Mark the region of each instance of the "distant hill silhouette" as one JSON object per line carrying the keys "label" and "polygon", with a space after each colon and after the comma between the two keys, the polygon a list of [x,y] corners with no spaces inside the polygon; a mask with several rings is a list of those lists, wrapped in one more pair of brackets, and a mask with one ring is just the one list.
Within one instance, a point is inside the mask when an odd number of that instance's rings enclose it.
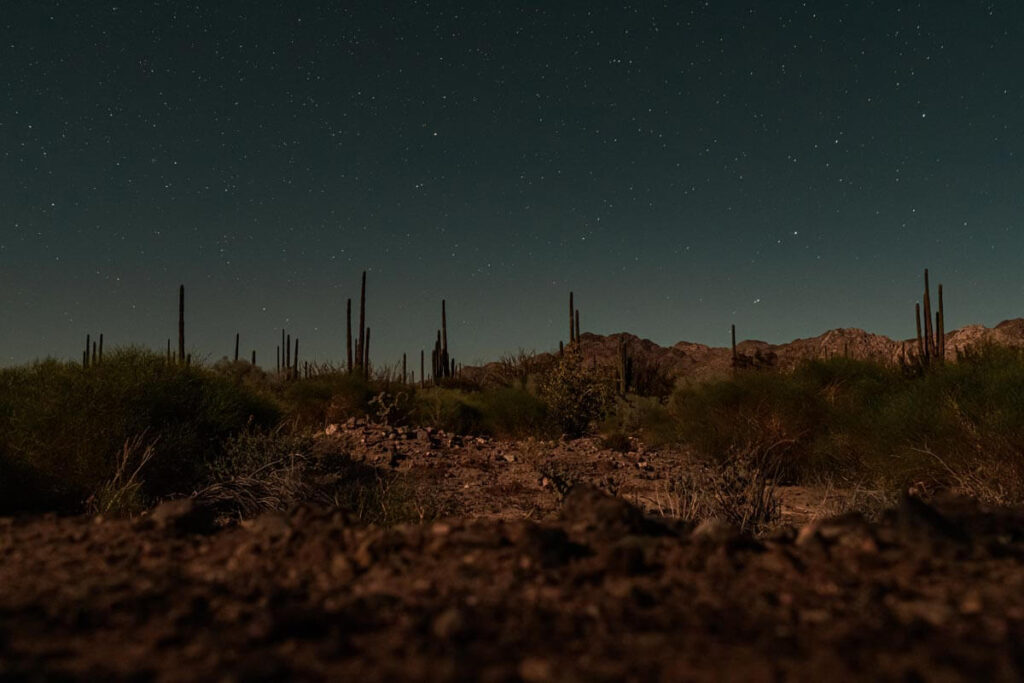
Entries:
{"label": "distant hill silhouette", "polygon": [[[678,379],[700,381],[727,375],[732,365],[730,347],[715,347],[682,341],[666,348],[628,332],[605,335],[583,333],[580,339],[585,362],[599,367],[614,368],[617,360],[620,338],[628,345],[629,353],[640,363],[658,365]],[[897,340],[855,328],[838,328],[815,337],[795,340],[785,344],[772,344],[757,340],[746,340],[737,343],[737,352],[750,359],[762,359],[763,363],[784,369],[792,368],[803,360],[841,356],[890,363],[898,362],[905,347],[908,354],[916,350],[916,339]],[[957,351],[987,342],[1024,348],[1024,317],[1004,321],[992,328],[979,325],[969,325],[946,333],[947,358],[955,359]],[[465,367],[463,373],[471,380],[482,380],[499,370],[499,363],[490,363],[481,367]],[[539,361],[557,354],[540,354]]]}

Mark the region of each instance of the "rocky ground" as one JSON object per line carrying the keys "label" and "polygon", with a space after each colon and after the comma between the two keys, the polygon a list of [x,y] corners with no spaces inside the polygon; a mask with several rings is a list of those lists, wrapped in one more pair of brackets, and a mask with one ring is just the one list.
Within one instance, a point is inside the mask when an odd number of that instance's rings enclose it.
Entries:
{"label": "rocky ground", "polygon": [[135,520],[42,517],[0,520],[0,680],[653,680],[1020,680],[1024,674],[1024,513],[990,510],[953,499],[926,504],[910,497],[873,524],[856,515],[813,520],[815,510],[786,505],[786,523],[762,538],[741,535],[722,522],[693,526],[656,515],[658,488],[689,462],[685,453],[605,450],[595,441],[508,444],[352,424],[321,436],[322,451],[425,480],[458,516],[385,529],[363,526],[338,511],[306,505],[218,529],[207,510],[191,501],[170,502]]}

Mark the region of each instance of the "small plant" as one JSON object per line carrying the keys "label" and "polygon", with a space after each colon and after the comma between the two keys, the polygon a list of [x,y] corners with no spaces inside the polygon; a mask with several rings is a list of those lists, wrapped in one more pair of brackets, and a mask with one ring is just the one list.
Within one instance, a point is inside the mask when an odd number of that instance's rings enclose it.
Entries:
{"label": "small plant", "polygon": [[613,406],[614,392],[611,382],[586,371],[579,347],[574,345],[566,349],[562,356],[541,381],[539,388],[540,397],[547,404],[551,417],[567,437],[575,438],[583,435],[594,421],[602,419]]}
{"label": "small plant", "polygon": [[390,426],[393,420],[397,418],[402,419],[408,411],[409,399],[409,393],[402,391],[392,394],[386,391],[382,391],[375,395],[369,402],[370,407],[375,411],[378,422],[385,426]]}
{"label": "small plant", "polygon": [[763,532],[780,518],[781,506],[770,470],[748,458],[736,456],[720,463],[702,464],[669,483],[664,500],[659,506],[661,513],[693,522],[714,518],[724,519],[742,532],[753,533]]}
{"label": "small plant", "polygon": [[616,431],[604,436],[600,442],[603,448],[622,453],[626,453],[634,449],[629,437],[626,434]]}
{"label": "small plant", "polygon": [[551,359],[547,357],[542,357],[534,352],[520,349],[517,353],[503,355],[498,362],[489,366],[484,385],[491,385],[503,387],[527,388],[530,378],[544,373],[551,366]]}
{"label": "small plant", "polygon": [[546,461],[537,466],[537,471],[548,484],[553,487],[560,497],[564,497],[573,487],[583,483],[583,480],[579,473],[563,463],[559,463],[551,461]]}
{"label": "small plant", "polygon": [[418,393],[413,418],[417,424],[459,434],[479,434],[484,432],[483,423],[483,415],[479,407],[470,401],[469,397],[464,393],[454,389],[435,387]]}
{"label": "small plant", "polygon": [[102,485],[97,492],[90,497],[86,504],[91,514],[131,516],[143,511],[147,503],[142,493],[142,482],[140,474],[145,465],[153,458],[157,439],[146,444],[144,432],[126,440],[117,461],[117,468],[113,477]]}

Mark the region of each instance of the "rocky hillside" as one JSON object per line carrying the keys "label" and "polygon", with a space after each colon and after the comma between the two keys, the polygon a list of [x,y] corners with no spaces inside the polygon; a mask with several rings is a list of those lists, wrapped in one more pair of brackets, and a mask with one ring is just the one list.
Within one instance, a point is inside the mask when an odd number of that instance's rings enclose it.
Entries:
{"label": "rocky hillside", "polygon": [[[616,364],[620,340],[624,340],[636,363],[642,367],[659,367],[677,379],[700,381],[722,376],[731,368],[731,349],[682,341],[667,347],[629,333],[605,335],[582,333],[581,342],[586,363],[611,370]],[[786,369],[808,359],[843,356],[889,363],[898,362],[905,346],[907,353],[912,352],[916,343],[914,339],[897,340],[855,328],[840,328],[828,331],[816,337],[795,340],[785,344],[772,344],[758,340],[745,340],[737,343],[737,351],[757,363]],[[947,357],[955,358],[957,351],[987,342],[1024,348],[1024,317],[1005,321],[992,328],[979,325],[970,325],[947,333]],[[495,362],[484,366],[464,369],[466,376],[472,380],[485,381],[508,372],[502,363]],[[552,359],[552,354],[541,354],[536,360],[539,365]]]}

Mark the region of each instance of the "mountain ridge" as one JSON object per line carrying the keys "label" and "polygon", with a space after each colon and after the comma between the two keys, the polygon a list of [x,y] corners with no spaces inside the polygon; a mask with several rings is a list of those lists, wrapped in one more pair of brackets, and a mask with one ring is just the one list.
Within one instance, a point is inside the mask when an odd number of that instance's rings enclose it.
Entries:
{"label": "mountain ridge", "polygon": [[[653,341],[628,332],[601,334],[585,332],[580,335],[580,343],[585,363],[601,367],[614,367],[618,359],[620,338],[626,343],[629,354],[638,362],[649,366],[656,365],[678,380],[702,381],[726,375],[732,366],[732,352],[730,347],[716,347],[681,340],[669,346],[662,346]],[[814,337],[802,338],[779,344],[751,339],[736,342],[737,353],[752,359],[761,359],[753,362],[788,370],[804,360],[840,356],[886,363],[897,363],[904,354],[912,354],[916,348],[916,338],[899,340],[858,328],[834,328]],[[1011,318],[991,328],[977,323],[946,332],[946,357],[953,360],[959,352],[987,342],[1024,348],[1024,318]],[[463,368],[465,378],[475,381],[484,381],[505,369],[510,362],[496,361],[480,366]],[[543,352],[535,357],[540,364],[556,356],[557,352]]]}

